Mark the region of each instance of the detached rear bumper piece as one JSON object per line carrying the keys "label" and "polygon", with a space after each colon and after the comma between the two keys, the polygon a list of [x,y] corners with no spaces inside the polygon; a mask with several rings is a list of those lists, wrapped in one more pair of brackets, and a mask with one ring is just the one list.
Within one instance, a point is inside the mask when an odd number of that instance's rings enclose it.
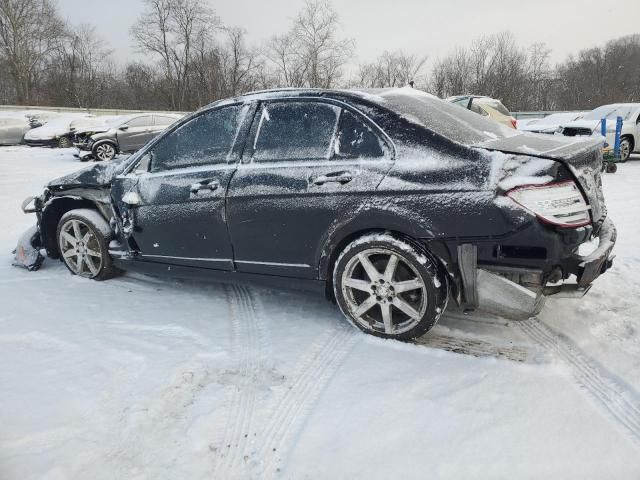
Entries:
{"label": "detached rear bumper piece", "polygon": [[617,231],[612,221],[607,218],[602,225],[598,233],[599,245],[593,252],[585,256],[574,254],[571,258],[569,264],[569,272],[576,274],[577,280],[578,288],[586,288],[597,278],[611,267],[614,256],[611,253],[615,245],[617,237]]}

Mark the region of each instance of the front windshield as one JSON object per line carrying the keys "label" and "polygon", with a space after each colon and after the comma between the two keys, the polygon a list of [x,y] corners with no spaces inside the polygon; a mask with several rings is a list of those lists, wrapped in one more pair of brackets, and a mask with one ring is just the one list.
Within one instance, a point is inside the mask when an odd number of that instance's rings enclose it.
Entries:
{"label": "front windshield", "polygon": [[638,110],[638,106],[632,105],[605,105],[607,106],[602,106],[595,109],[583,117],[584,120],[600,120],[604,118],[609,119],[615,119],[619,116],[623,118],[623,120],[628,120],[634,112]]}

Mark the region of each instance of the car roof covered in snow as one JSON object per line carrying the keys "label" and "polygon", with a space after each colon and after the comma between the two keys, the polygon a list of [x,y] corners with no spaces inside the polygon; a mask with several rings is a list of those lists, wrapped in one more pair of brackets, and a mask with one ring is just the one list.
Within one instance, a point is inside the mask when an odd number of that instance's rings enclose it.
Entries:
{"label": "car roof covered in snow", "polygon": [[366,89],[332,89],[286,88],[252,92],[233,98],[212,103],[201,110],[244,101],[263,100],[272,100],[280,98],[305,97],[331,98],[344,101],[352,100],[376,106],[393,112],[412,123],[430,130],[454,142],[470,146],[498,138],[505,138],[520,134],[517,130],[512,129],[470,111],[461,108],[423,91],[409,87],[396,88]]}

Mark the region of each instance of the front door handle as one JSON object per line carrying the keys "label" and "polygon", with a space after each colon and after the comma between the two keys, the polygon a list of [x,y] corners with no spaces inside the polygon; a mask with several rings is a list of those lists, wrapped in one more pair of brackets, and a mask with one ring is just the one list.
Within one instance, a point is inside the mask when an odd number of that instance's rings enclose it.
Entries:
{"label": "front door handle", "polygon": [[339,183],[343,185],[352,181],[353,177],[352,173],[347,171],[343,171],[341,172],[334,172],[324,175],[315,176],[310,178],[311,183],[315,185],[323,185],[327,183]]}
{"label": "front door handle", "polygon": [[213,192],[219,188],[219,182],[214,180],[210,181],[205,180],[201,182],[197,183],[191,185],[190,189],[191,193],[196,194],[202,191],[206,191]]}

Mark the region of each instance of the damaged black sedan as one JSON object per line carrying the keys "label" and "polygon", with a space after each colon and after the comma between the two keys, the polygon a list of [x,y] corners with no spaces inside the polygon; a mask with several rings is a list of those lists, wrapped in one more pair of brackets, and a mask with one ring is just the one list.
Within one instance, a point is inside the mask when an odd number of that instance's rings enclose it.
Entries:
{"label": "damaged black sedan", "polygon": [[[53,258],[60,258],[73,274],[102,281],[122,270],[242,281],[261,280],[267,284],[318,287],[363,331],[383,337],[411,340],[435,325],[450,299],[462,310],[485,309],[514,319],[536,315],[548,294],[583,295],[598,276],[610,267],[616,230],[607,216],[600,180],[602,159],[600,142],[523,134],[415,90],[409,88],[367,91],[285,90],[253,93],[212,104],[180,121],[128,159],[98,165],[51,182],[42,196],[25,200],[23,210],[37,213],[37,231],[30,242]],[[596,245],[585,255],[583,244]]]}

